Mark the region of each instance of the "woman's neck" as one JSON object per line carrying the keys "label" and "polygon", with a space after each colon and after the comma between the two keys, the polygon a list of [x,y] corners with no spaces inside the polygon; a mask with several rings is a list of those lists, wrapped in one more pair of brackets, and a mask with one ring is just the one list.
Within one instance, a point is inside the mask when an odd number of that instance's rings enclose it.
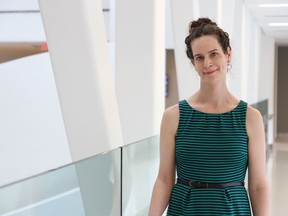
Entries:
{"label": "woman's neck", "polygon": [[207,103],[215,106],[223,104],[230,103],[233,101],[237,101],[237,100],[230,92],[227,87],[226,82],[225,83],[211,84],[201,84],[200,87],[199,91],[194,95],[197,103]]}

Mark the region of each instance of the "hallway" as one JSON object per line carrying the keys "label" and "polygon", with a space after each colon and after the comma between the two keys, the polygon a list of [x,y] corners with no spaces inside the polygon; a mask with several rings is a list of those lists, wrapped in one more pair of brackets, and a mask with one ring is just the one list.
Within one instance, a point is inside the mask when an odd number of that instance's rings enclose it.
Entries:
{"label": "hallway", "polygon": [[288,138],[283,139],[278,139],[273,145],[273,149],[268,160],[267,166],[271,192],[271,216],[284,216],[288,215],[288,188],[287,184],[288,180]]}

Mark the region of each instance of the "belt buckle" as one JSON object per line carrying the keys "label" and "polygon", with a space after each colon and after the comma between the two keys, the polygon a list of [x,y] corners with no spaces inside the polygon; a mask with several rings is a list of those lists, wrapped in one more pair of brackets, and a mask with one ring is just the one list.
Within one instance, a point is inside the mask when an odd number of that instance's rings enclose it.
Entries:
{"label": "belt buckle", "polygon": [[190,180],[189,182],[189,186],[192,187],[193,187],[192,182],[193,184],[193,180]]}

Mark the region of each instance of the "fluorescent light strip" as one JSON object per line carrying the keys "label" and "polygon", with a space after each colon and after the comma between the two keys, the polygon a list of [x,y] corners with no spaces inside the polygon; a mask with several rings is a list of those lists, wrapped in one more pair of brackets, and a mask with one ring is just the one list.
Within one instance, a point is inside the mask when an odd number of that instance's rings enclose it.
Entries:
{"label": "fluorescent light strip", "polygon": [[288,7],[288,4],[259,4],[259,7],[264,7],[268,8],[275,7]]}
{"label": "fluorescent light strip", "polygon": [[269,23],[268,25],[270,26],[277,27],[288,27],[288,23]]}

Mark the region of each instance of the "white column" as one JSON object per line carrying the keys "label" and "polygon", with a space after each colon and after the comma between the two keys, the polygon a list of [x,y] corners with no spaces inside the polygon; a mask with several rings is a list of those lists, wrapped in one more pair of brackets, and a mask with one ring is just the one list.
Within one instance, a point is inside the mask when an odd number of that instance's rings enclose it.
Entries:
{"label": "white column", "polygon": [[60,1],[56,0],[39,0],[40,9],[43,21],[53,68],[65,126],[72,158],[75,161],[118,147],[122,145],[122,138],[114,85],[110,62],[109,62],[107,41],[101,4],[101,0],[77,0],[72,2],[68,0],[64,0]]}
{"label": "white column", "polygon": [[[221,19],[220,23],[219,21],[218,22],[218,23],[221,28],[229,34],[230,42],[233,41],[233,35],[234,37],[233,30],[234,26],[238,24],[235,23],[236,16],[239,16],[239,11],[238,13],[236,9],[237,5],[236,0],[218,0],[218,7],[221,8],[218,12],[218,19]],[[221,15],[219,14],[220,12],[221,14]]]}
{"label": "white column", "polygon": [[164,107],[164,84],[165,56],[165,0],[155,0],[116,0],[116,10],[115,53],[115,66],[117,97],[120,113],[124,144],[130,143],[159,134],[160,123]]}
{"label": "white column", "polygon": [[218,18],[219,12],[221,12],[221,1],[219,0],[198,0],[199,2],[199,9],[200,17],[208,17],[212,20],[218,23],[219,19]]}
{"label": "white column", "polygon": [[175,60],[177,77],[179,97],[180,100],[186,98],[190,96],[199,89],[199,79],[198,75],[193,66],[191,62],[186,55],[186,46],[184,42],[189,32],[189,23],[193,20],[198,18],[199,12],[199,0],[190,1],[192,0],[180,0],[182,1],[175,0],[171,0],[171,7],[173,27],[174,37]]}

